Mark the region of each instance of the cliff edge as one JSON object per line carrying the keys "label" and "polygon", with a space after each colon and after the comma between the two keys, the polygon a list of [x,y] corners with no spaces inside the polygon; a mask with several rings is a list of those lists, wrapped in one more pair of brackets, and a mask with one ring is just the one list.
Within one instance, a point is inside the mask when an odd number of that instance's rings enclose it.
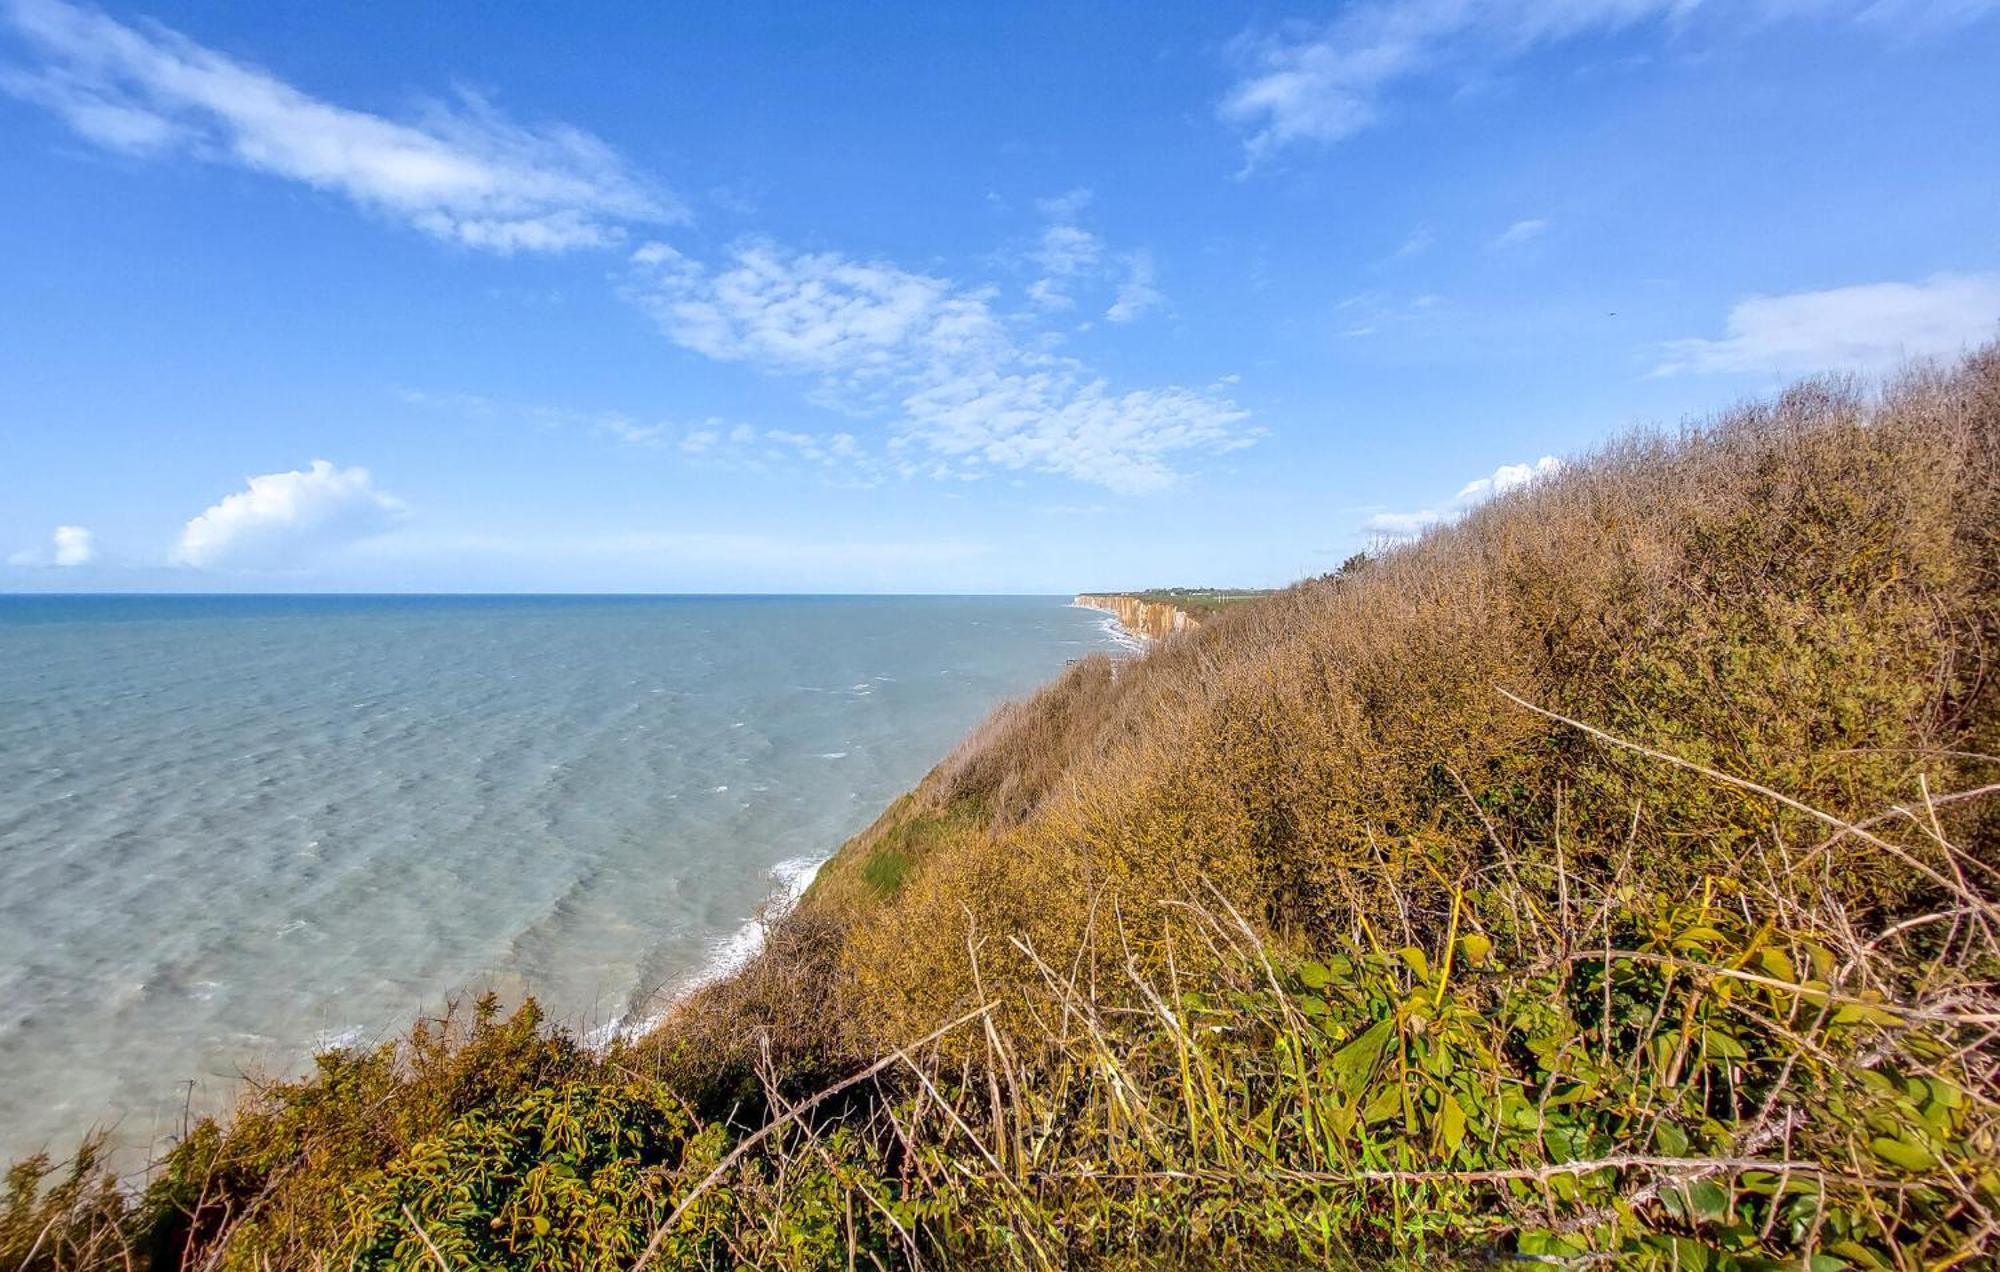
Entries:
{"label": "cliff edge", "polygon": [[1170,603],[1145,599],[1133,594],[1078,594],[1072,603],[1077,606],[1112,613],[1123,628],[1149,641],[1200,625],[1199,620],[1187,611]]}

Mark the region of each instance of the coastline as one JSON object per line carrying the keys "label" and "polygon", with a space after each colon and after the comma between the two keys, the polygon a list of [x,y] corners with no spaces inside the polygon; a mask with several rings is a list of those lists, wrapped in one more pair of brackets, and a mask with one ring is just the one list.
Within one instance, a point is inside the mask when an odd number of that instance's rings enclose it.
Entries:
{"label": "coastline", "polygon": [[1103,615],[1099,622],[1099,628],[1120,653],[1141,654],[1151,642],[1151,638],[1127,628],[1114,612],[1106,610],[1099,606],[1085,603],[1084,598],[1080,597],[1070,603],[1072,608],[1090,610]]}
{"label": "coastline", "polygon": [[1074,607],[1098,611],[1112,616],[1106,632],[1122,645],[1136,651],[1159,639],[1197,627],[1201,622],[1186,610],[1177,606],[1127,593],[1080,593],[1070,602]]}
{"label": "coastline", "polygon": [[[753,961],[764,950],[770,929],[801,905],[821,872],[870,827],[863,827],[819,856],[788,858],[774,864],[768,873],[775,887],[762,903],[736,929],[710,944],[706,959],[690,971],[655,990],[643,1004],[591,1031],[585,1040],[600,1051],[618,1040],[637,1040],[664,1024],[677,1007],[708,987],[725,980]],[[1069,601],[1067,608],[1091,610],[1104,615],[1098,627],[1116,655],[1130,656],[1143,653],[1157,638],[1127,626],[1115,610],[1088,602],[1101,598],[1093,594],[1082,594]],[[1195,625],[1188,616],[1177,611],[1186,627]],[[937,760],[944,764],[952,752],[948,751]]]}

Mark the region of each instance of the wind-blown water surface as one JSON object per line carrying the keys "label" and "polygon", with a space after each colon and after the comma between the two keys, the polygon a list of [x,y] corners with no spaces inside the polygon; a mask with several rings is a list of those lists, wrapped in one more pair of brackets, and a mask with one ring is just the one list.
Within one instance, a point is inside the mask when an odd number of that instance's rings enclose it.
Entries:
{"label": "wind-blown water surface", "polygon": [[317,1045],[388,1037],[453,991],[482,987],[540,995],[556,1014],[591,1029],[628,1021],[732,947],[763,900],[866,823],[1001,699],[1026,693],[1076,656],[1111,643],[1101,618],[1051,598],[699,598],[0,597],[0,1155],[65,1146],[94,1121],[117,1118],[119,1141],[142,1146],[177,1126],[191,1080],[196,1110],[227,1100],[240,1070],[294,1071]]}

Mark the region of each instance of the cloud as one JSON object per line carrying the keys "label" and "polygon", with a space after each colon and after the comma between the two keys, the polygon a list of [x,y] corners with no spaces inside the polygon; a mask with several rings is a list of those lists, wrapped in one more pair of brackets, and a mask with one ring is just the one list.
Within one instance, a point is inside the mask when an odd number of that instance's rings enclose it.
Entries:
{"label": "cloud", "polygon": [[1366,291],[1343,298],[1335,307],[1336,317],[1345,324],[1340,331],[1342,337],[1352,339],[1363,338],[1434,319],[1449,309],[1445,298],[1434,293],[1423,293],[1405,298],[1377,291]]}
{"label": "cloud", "polygon": [[397,396],[412,405],[460,414],[479,421],[502,422],[611,438],[627,446],[669,453],[713,467],[765,472],[804,470],[818,475],[829,485],[852,488],[879,485],[890,472],[880,453],[871,453],[849,432],[816,433],[783,429],[767,429],[712,417],[689,424],[665,419],[642,425],[624,412],[579,410],[549,405],[504,401],[477,394],[400,389]]}
{"label": "cloud", "polygon": [[1442,509],[1425,509],[1409,512],[1379,512],[1368,518],[1363,525],[1363,530],[1382,538],[1396,540],[1413,538],[1429,527],[1459,514],[1487,499],[1502,495],[1560,471],[1563,465],[1555,456],[1544,456],[1534,462],[1502,465],[1491,474],[1471,480],[1461,488],[1449,506]]}
{"label": "cloud", "polygon": [[1045,228],[1036,259],[1052,278],[1066,278],[1087,271],[1096,265],[1102,253],[1102,245],[1095,235],[1073,224],[1059,223]]}
{"label": "cloud", "polygon": [[1036,207],[1046,217],[1053,221],[1062,222],[1074,221],[1079,215],[1094,199],[1094,192],[1087,188],[1078,187],[1056,196],[1037,200]]}
{"label": "cloud", "polygon": [[1138,251],[1125,257],[1127,274],[1105,316],[1109,321],[1121,323],[1133,321],[1165,305],[1165,297],[1155,284],[1156,266],[1150,252]]}
{"label": "cloud", "polygon": [[1076,223],[1093,195],[1086,189],[1074,189],[1064,194],[1036,201],[1036,208],[1050,221],[1042,230],[1034,248],[1025,254],[1024,262],[1040,274],[1025,289],[1033,307],[1052,314],[1076,308],[1074,292],[1085,288],[1101,292],[1116,286],[1104,316],[1112,322],[1127,323],[1165,306],[1167,300],[1157,286],[1155,261],[1147,250],[1113,253],[1100,236]]}
{"label": "cloud", "polygon": [[1523,219],[1515,222],[1493,240],[1493,247],[1501,249],[1518,246],[1541,236],[1549,228],[1549,221],[1542,219]]}
{"label": "cloud", "polygon": [[1380,123],[1397,91],[1453,68],[1473,70],[1519,57],[1538,47],[1593,35],[1611,34],[1648,24],[1679,25],[1698,12],[1740,22],[1798,17],[1853,21],[1884,29],[1938,28],[1974,20],[1996,9],[1995,0],[1761,0],[1703,4],[1701,0],[1359,0],[1330,22],[1240,35],[1231,48],[1245,72],[1217,106],[1219,118],[1244,132],[1245,174],[1292,145],[1338,143]]}
{"label": "cloud", "polygon": [[72,567],[86,565],[95,559],[96,551],[93,533],[83,526],[64,525],[56,528],[52,535],[54,564],[59,567]]}
{"label": "cloud", "polygon": [[1655,375],[1686,373],[1787,373],[1839,370],[1880,371],[1911,357],[1952,355],[2000,336],[2000,274],[1940,274],[1918,283],[1887,282],[1773,296],[1751,296],[1732,307],[1727,320],[1723,339],[1690,338],[1670,342]]}
{"label": "cloud", "polygon": [[1413,538],[1429,526],[1443,519],[1446,514],[1434,510],[1426,509],[1413,512],[1383,512],[1372,515],[1364,523],[1363,528],[1373,534],[1392,539]]}
{"label": "cloud", "polygon": [[1435,233],[1427,223],[1416,227],[1389,257],[1390,261],[1408,260],[1425,254],[1435,244]]}
{"label": "cloud", "polygon": [[17,566],[71,568],[89,565],[98,558],[94,535],[88,528],[75,525],[60,525],[53,530],[47,547],[25,549],[11,554],[7,559],[9,564]]}
{"label": "cloud", "polygon": [[108,149],[146,156],[184,155],[276,176],[333,193],[444,240],[498,253],[553,252],[617,244],[628,224],[676,220],[684,215],[676,202],[631,171],[609,146],[587,133],[561,125],[529,127],[512,123],[479,96],[462,92],[454,105],[432,104],[414,122],[399,122],[314,98],[262,69],[232,60],[159,25],[127,26],[100,12],[55,0],[0,0],[0,14],[39,58],[35,65],[0,70],[0,87],[53,111],[83,138]]}
{"label": "cloud", "polygon": [[1490,497],[1501,495],[1525,485],[1537,478],[1553,474],[1561,469],[1561,462],[1553,456],[1544,456],[1531,464],[1527,463],[1503,465],[1487,476],[1469,481],[1458,493],[1455,500],[1462,505],[1477,502]]}
{"label": "cloud", "polygon": [[854,415],[892,417],[901,475],[971,480],[996,469],[1050,472],[1123,492],[1154,491],[1176,484],[1178,457],[1231,450],[1252,443],[1258,434],[1243,425],[1248,415],[1219,389],[1175,386],[1117,392],[1079,360],[1048,352],[1042,333],[1016,334],[1021,320],[996,312],[992,291],[841,254],[793,252],[766,241],[741,243],[711,269],[660,243],[635,251],[629,292],[674,343],[719,361],[745,363],[767,373],[807,375],[816,401]]}
{"label": "cloud", "polygon": [[339,468],[325,460],[314,460],[309,469],[250,477],[244,490],[228,495],[187,523],[170,557],[175,564],[198,568],[255,569],[291,568],[304,564],[320,553],[376,535],[392,526],[404,511],[401,502],[375,487],[366,468]]}

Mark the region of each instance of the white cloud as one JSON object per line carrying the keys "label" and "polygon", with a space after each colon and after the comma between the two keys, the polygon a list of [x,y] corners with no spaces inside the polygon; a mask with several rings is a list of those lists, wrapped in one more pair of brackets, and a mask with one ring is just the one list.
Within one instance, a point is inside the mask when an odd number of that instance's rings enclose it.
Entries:
{"label": "white cloud", "polygon": [[612,415],[604,418],[599,426],[600,431],[610,434],[626,444],[638,446],[658,446],[663,444],[663,439],[670,426],[664,422],[645,425],[637,424],[622,416]]}
{"label": "white cloud", "polygon": [[1093,233],[1072,224],[1060,223],[1048,226],[1044,231],[1036,259],[1051,277],[1066,278],[1093,268],[1101,257],[1102,245]]}
{"label": "white cloud", "polygon": [[1433,320],[1448,310],[1448,304],[1444,297],[1431,293],[1402,297],[1376,291],[1366,291],[1346,297],[1335,306],[1335,317],[1344,324],[1339,333],[1345,338],[1357,339]]}
{"label": "white cloud", "polygon": [[1491,474],[1468,482],[1457,494],[1456,501],[1463,505],[1506,493],[1525,485],[1537,478],[1553,474],[1562,468],[1561,462],[1553,456],[1544,456],[1531,464],[1527,463],[1502,465]]}
{"label": "white cloud", "polygon": [[314,460],[309,469],[250,477],[244,490],[228,495],[187,523],[170,557],[176,564],[199,568],[293,568],[328,550],[358,541],[388,529],[404,511],[402,503],[374,486],[367,470],[357,467],[342,469],[324,460]]}
{"label": "white cloud", "polygon": [[17,551],[7,558],[9,564],[17,566],[71,568],[89,565],[97,558],[97,552],[94,535],[88,528],[75,525],[60,525],[52,532],[48,546]]}
{"label": "white cloud", "polygon": [[85,527],[73,525],[64,525],[56,528],[52,535],[54,564],[60,567],[74,567],[88,564],[95,559],[96,551],[94,537],[91,531]]}
{"label": "white cloud", "polygon": [[1391,261],[1407,260],[1420,256],[1427,252],[1435,243],[1435,234],[1428,224],[1417,226],[1390,256]]}
{"label": "white cloud", "polygon": [[1122,323],[1135,320],[1165,305],[1165,297],[1156,285],[1156,271],[1154,261],[1149,251],[1133,252],[1125,258],[1127,274],[1105,316],[1110,321]]}
{"label": "white cloud", "polygon": [[673,220],[682,215],[674,202],[638,176],[603,141],[571,127],[514,125],[476,95],[462,94],[455,106],[432,105],[414,122],[402,123],[314,98],[260,68],[240,63],[156,24],[135,27],[61,0],[0,0],[0,13],[41,59],[35,66],[0,71],[0,87],[58,113],[80,136],[106,148],[143,155],[181,154],[265,173],[335,193],[445,240],[493,252],[554,251],[616,244],[628,223]]}
{"label": "white cloud", "polygon": [[1027,290],[1030,300],[1038,307],[1045,310],[1056,311],[1066,310],[1074,307],[1074,301],[1056,280],[1051,278],[1040,278],[1030,284]]}
{"label": "white cloud", "polygon": [[858,415],[894,415],[901,473],[965,480],[996,469],[1043,471],[1132,493],[1174,485],[1177,457],[1235,449],[1256,439],[1243,410],[1216,387],[1198,390],[1178,386],[1117,392],[1081,362],[1045,351],[1041,338],[1018,338],[1014,321],[993,310],[993,293],[882,262],[858,261],[833,253],[793,253],[763,241],[741,244],[713,271],[660,244],[634,253],[635,279],[629,291],[675,343],[715,359],[814,378],[817,400]]}
{"label": "white cloud", "polygon": [[2000,336],[2000,274],[1940,274],[1918,283],[1889,282],[1745,299],[1730,310],[1723,339],[1690,338],[1670,342],[1656,374],[1693,373],[1787,373],[1835,370],[1882,370],[1910,357],[1952,355]]}
{"label": "white cloud", "polygon": [[671,453],[715,467],[765,472],[802,469],[817,474],[829,484],[844,487],[873,486],[885,479],[888,468],[879,454],[870,454],[853,434],[845,432],[822,434],[783,429],[766,429],[747,423],[733,423],[714,417],[688,424],[665,419],[641,425],[624,412],[585,411],[542,404],[503,401],[472,393],[437,393],[403,388],[398,395],[410,404],[462,414],[483,421],[505,421],[551,430],[566,430],[613,438],[623,444],[647,450]]}
{"label": "white cloud", "polygon": [[1074,221],[1094,199],[1094,192],[1087,188],[1078,187],[1057,196],[1036,200],[1036,208],[1051,221],[1064,222]]}
{"label": "white cloud", "polygon": [[1434,510],[1426,509],[1413,512],[1383,512],[1372,515],[1364,523],[1363,528],[1370,533],[1391,539],[1413,538],[1424,529],[1442,519],[1445,514]]}
{"label": "white cloud", "polygon": [[1076,308],[1076,291],[1113,292],[1104,316],[1112,322],[1130,322],[1166,305],[1166,299],[1156,285],[1156,264],[1148,251],[1113,252],[1099,235],[1076,223],[1093,198],[1088,189],[1076,189],[1055,197],[1038,200],[1035,207],[1048,219],[1032,249],[1025,253],[1022,261],[1040,274],[1025,288],[1032,306],[1051,314]]}
{"label": "white cloud", "polygon": [[1973,20],[1995,9],[1995,0],[1759,0],[1704,4],[1701,0],[1359,0],[1327,24],[1290,26],[1276,33],[1245,33],[1232,46],[1246,72],[1218,104],[1219,117],[1245,132],[1246,173],[1290,145],[1338,143],[1381,122],[1396,91],[1450,68],[1470,69],[1515,58],[1543,45],[1652,24],[1679,24],[1698,11],[1736,22],[1802,17],[1850,20],[1888,29],[1936,28]]}
{"label": "white cloud", "polygon": [[1473,479],[1462,486],[1450,505],[1442,509],[1425,509],[1408,512],[1378,512],[1363,523],[1364,531],[1386,539],[1412,539],[1430,526],[1448,519],[1487,499],[1502,495],[1560,471],[1563,465],[1555,456],[1544,456],[1534,462],[1502,465],[1491,474]]}
{"label": "white cloud", "polygon": [[1493,240],[1493,246],[1497,248],[1506,248],[1520,245],[1539,237],[1548,230],[1549,222],[1543,219],[1523,219],[1515,222]]}

